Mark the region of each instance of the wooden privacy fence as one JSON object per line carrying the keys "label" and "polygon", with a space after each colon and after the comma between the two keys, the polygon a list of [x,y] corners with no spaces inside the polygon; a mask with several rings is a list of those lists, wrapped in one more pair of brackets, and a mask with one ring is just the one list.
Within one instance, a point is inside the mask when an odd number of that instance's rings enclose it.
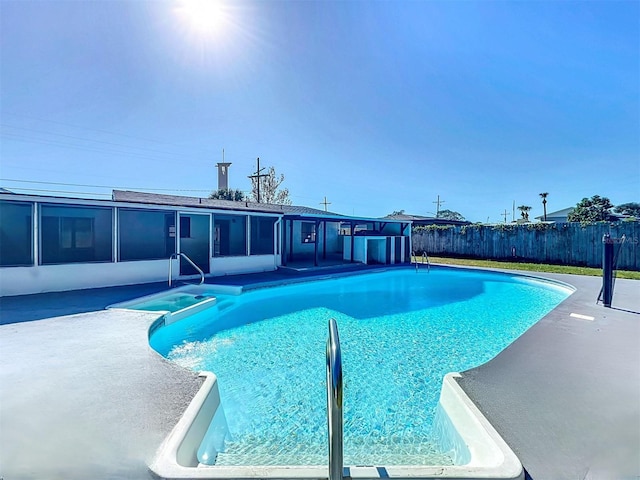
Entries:
{"label": "wooden privacy fence", "polygon": [[474,225],[458,226],[437,226],[419,227],[412,235],[413,251],[418,252],[426,251],[428,255],[523,261],[580,266],[602,267],[603,245],[603,234],[609,234],[613,238],[620,238],[625,235],[627,240],[621,245],[617,261],[617,269],[640,271],[640,259],[638,254],[640,234],[640,222],[630,222],[583,224],[579,223]]}

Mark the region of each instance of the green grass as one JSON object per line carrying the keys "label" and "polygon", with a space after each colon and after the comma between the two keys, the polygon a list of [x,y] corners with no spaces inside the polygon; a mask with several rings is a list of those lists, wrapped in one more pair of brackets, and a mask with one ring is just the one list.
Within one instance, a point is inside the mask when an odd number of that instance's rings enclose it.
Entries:
{"label": "green grass", "polygon": [[[568,274],[598,276],[602,276],[602,270],[598,268],[581,267],[560,265],[540,264],[487,260],[435,257],[429,256],[429,260],[432,264],[436,263],[454,265],[481,267],[499,269],[520,270],[536,272]],[[633,279],[640,280],[640,272],[617,270],[617,278]],[[421,259],[419,256],[418,260],[419,264]]]}

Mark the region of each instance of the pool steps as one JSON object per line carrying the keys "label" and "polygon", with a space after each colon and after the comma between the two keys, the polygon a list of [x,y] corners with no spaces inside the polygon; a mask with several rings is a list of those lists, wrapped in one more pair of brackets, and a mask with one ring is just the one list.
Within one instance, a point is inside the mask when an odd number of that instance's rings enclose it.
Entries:
{"label": "pool steps", "polygon": [[[448,466],[349,466],[347,473],[351,478],[366,479],[388,478],[401,479],[430,479],[435,478],[524,480],[524,473],[521,463],[505,442],[459,386],[456,380],[462,376],[458,373],[449,373],[444,378],[438,408],[438,418],[436,422],[442,448],[448,450],[456,464]],[[220,405],[220,399],[216,376],[209,372],[202,372],[203,384],[177,424],[160,446],[149,469],[160,478],[176,479],[328,479],[328,462],[323,466],[207,466],[199,463],[197,453],[203,438]]]}
{"label": "pool steps", "polygon": [[[212,307],[218,303],[216,295],[239,295],[242,291],[242,287],[233,286],[205,285],[186,285],[166,291],[107,306],[106,309],[124,309],[146,311],[151,311],[155,313],[164,313],[164,318],[162,324],[167,325]],[[195,300],[199,301],[173,311],[167,310],[148,309],[148,305],[155,301],[160,301],[171,295],[180,295],[178,294],[190,295]],[[219,302],[219,309],[221,310],[230,306],[229,302]]]}

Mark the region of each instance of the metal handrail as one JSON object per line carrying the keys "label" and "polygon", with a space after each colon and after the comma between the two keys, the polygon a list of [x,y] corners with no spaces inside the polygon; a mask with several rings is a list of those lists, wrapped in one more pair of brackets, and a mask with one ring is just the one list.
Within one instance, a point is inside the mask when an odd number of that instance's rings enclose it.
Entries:
{"label": "metal handrail", "polygon": [[[421,258],[420,264],[426,264],[427,266],[428,272],[430,272],[430,263],[426,251],[423,251]],[[416,270],[416,274],[418,271],[419,264],[418,260],[418,257],[416,253],[417,252],[412,252],[412,256],[414,257],[414,261]]]}
{"label": "metal handrail", "polygon": [[200,279],[200,284],[204,283],[205,277],[204,273],[186,254],[182,253],[173,253],[169,259],[169,272],[168,285],[171,286],[172,284],[172,259],[182,257],[194,267],[199,274],[201,278]]}
{"label": "metal handrail", "polygon": [[329,480],[343,480],[343,388],[341,350],[337,326],[335,319],[329,319],[329,333],[327,341],[326,361],[327,363],[327,395],[328,417],[329,457]]}
{"label": "metal handrail", "polygon": [[422,263],[425,264],[426,262],[428,272],[430,272],[430,264],[426,251],[423,251],[422,259]]}

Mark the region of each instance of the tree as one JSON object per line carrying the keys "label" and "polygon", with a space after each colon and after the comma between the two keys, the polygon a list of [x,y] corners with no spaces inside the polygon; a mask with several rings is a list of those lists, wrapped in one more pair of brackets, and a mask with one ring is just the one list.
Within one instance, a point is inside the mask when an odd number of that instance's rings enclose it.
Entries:
{"label": "tree", "polygon": [[444,210],[440,210],[437,215],[437,218],[447,219],[448,220],[465,221],[465,218],[459,213],[455,211],[454,211],[446,209]]}
{"label": "tree", "polygon": [[390,217],[397,216],[406,214],[404,209],[402,210],[394,211],[390,214],[387,216]]}
{"label": "tree", "polygon": [[630,202],[619,205],[615,207],[614,212],[625,215],[628,215],[633,217],[640,218],[640,203],[636,202]]}
{"label": "tree", "polygon": [[251,178],[252,186],[252,191],[250,197],[251,201],[270,204],[289,205],[292,203],[289,197],[289,192],[287,188],[279,188],[285,178],[283,174],[278,177],[273,166],[272,165],[264,176],[259,177],[259,199],[258,196],[258,178]]}
{"label": "tree", "polygon": [[210,199],[216,199],[236,201],[241,201],[245,200],[245,195],[241,190],[237,189],[236,190],[230,189],[219,189],[219,190],[212,192],[209,196]]}
{"label": "tree", "polygon": [[543,221],[547,221],[547,212],[546,207],[547,201],[546,199],[549,194],[548,192],[543,192],[545,193],[541,193],[538,195],[542,198],[543,210]]}
{"label": "tree", "polygon": [[528,212],[533,208],[530,206],[522,205],[517,207],[518,210],[520,210],[522,218],[525,222],[529,222],[529,216]]}
{"label": "tree", "polygon": [[583,198],[568,216],[568,222],[591,222],[604,221],[608,220],[610,214],[610,210],[613,206],[611,202],[608,198],[595,195],[590,198]]}

